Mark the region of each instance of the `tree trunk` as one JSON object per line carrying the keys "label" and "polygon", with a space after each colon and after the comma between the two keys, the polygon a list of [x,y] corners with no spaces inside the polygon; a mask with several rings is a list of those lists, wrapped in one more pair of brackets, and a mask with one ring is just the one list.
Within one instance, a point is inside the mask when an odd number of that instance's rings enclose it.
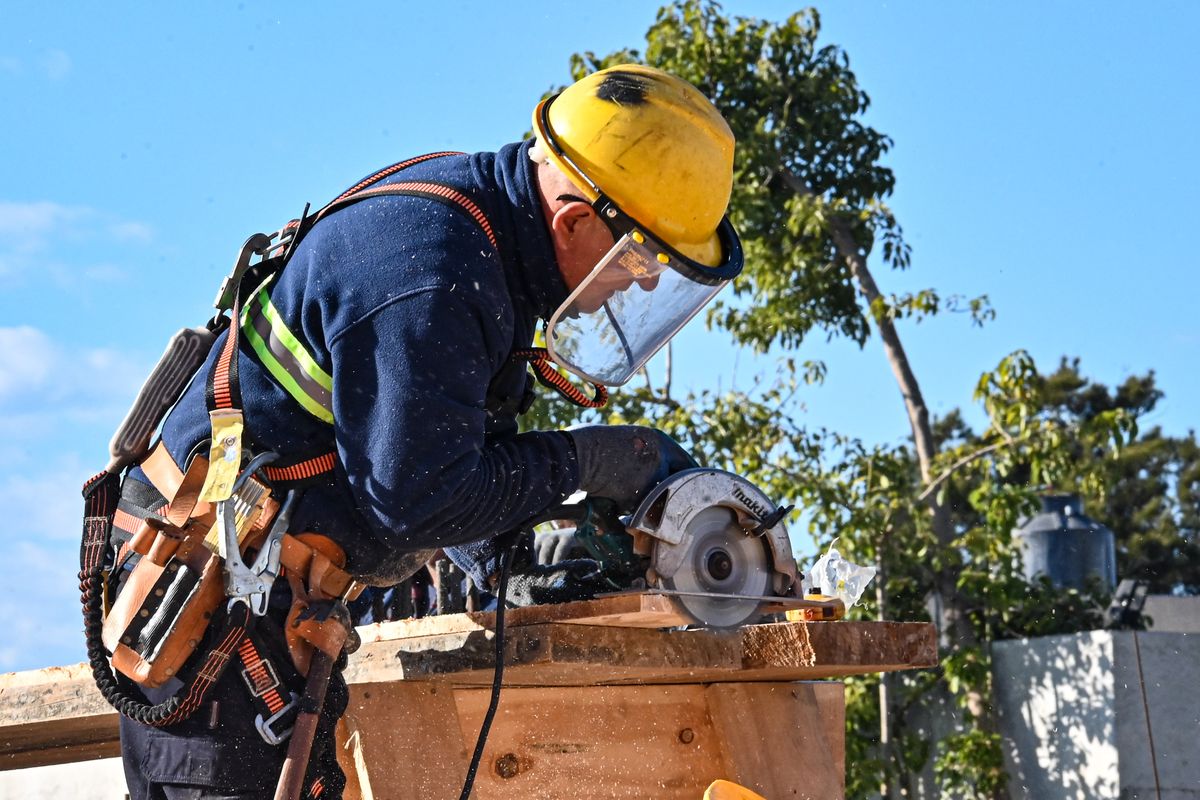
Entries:
{"label": "tree trunk", "polygon": [[[919,385],[892,319],[883,314],[874,319],[890,367],[901,391],[909,421],[923,485],[927,490],[935,479],[932,466],[936,452],[929,412]],[[934,618],[943,648],[955,644],[969,647],[980,644],[966,616],[963,599],[957,591],[956,571],[948,557],[934,573],[934,606],[941,610]],[[839,258],[844,262],[870,309],[883,297],[867,265],[867,255],[862,252],[845,220],[836,218],[830,223],[830,235]],[[947,556],[952,553],[955,533],[948,509],[938,500],[938,491],[924,491],[921,496],[930,513],[932,529],[939,546]],[[984,730],[996,731],[997,726],[987,699],[977,691],[969,691],[967,698],[967,708]],[[799,194],[810,197],[815,196],[808,184],[784,167],[779,171],[788,187]],[[881,715],[887,715],[887,691],[881,687]]]}
{"label": "tree trunk", "polygon": [[[928,410],[919,385],[892,320],[884,314],[875,319],[887,359],[900,388],[908,415],[922,480],[923,487],[930,487],[934,478],[932,465],[936,452]],[[936,605],[941,611],[937,622],[942,645],[975,646],[979,643],[965,613],[964,602],[957,589],[957,576],[951,559],[946,558],[934,574],[934,590]],[[832,237],[839,256],[843,259],[870,308],[881,295],[866,262],[846,225],[840,221],[833,221]],[[946,557],[952,552],[955,533],[948,509],[938,498],[938,491],[925,491],[922,496],[931,516],[932,531]],[[979,690],[967,691],[967,709],[982,729],[995,732],[998,727],[987,698]],[[888,694],[886,681],[880,682],[882,729],[887,731]],[[894,748],[889,741],[885,747],[889,756]]]}
{"label": "tree trunk", "polygon": [[[909,421],[923,485],[928,486],[934,478],[933,465],[936,449],[927,405],[893,321],[884,314],[874,320],[883,346],[885,355],[900,389]],[[943,645],[953,639],[963,644],[973,644],[975,638],[962,612],[956,589],[956,577],[952,569],[944,566],[935,573],[934,584],[942,614],[937,622]],[[831,235],[839,256],[845,263],[870,309],[882,296],[867,265],[867,261],[844,222],[836,219],[832,225]],[[946,552],[952,547],[955,534],[948,510],[938,499],[936,492],[930,492],[924,501],[930,512],[933,532],[940,547]]]}

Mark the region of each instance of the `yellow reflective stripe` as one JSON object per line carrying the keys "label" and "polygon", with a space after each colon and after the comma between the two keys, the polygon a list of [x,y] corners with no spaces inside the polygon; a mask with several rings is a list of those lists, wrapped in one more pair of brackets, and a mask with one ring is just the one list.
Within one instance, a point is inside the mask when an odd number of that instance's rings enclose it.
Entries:
{"label": "yellow reflective stripe", "polygon": [[265,316],[270,323],[273,333],[292,355],[297,363],[314,381],[327,390],[332,391],[332,377],[322,369],[286,326],[271,302],[267,292],[264,288],[259,294],[258,300],[261,304]]}
{"label": "yellow reflective stripe", "polygon": [[[251,302],[242,316],[242,330],[252,348],[268,371],[293,398],[307,411],[324,422],[332,424],[334,420],[331,408],[305,389],[298,378],[312,382],[312,391],[324,397],[331,404],[332,379],[312,359],[282,322],[270,303],[267,291],[263,288]],[[306,360],[324,379],[312,374],[310,369],[304,368]],[[295,373],[281,361],[280,357],[288,360]],[[271,341],[263,339],[265,333]],[[265,329],[260,333],[260,325]]]}

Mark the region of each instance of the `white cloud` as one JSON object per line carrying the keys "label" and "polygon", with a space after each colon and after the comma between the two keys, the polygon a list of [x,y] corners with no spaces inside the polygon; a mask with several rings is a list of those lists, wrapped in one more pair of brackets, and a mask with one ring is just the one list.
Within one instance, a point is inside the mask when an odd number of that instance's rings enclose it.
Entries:
{"label": "white cloud", "polygon": [[41,389],[59,359],[57,348],[43,332],[30,326],[0,328],[0,400],[11,394]]}
{"label": "white cloud", "polygon": [[[95,442],[94,431],[114,428],[148,367],[118,350],[70,346],[33,327],[0,327],[0,506],[8,512],[4,538],[6,556],[0,560],[0,618],[7,620],[0,645],[0,671],[70,663],[83,659],[76,577],[81,510],[80,485],[105,462],[103,445]],[[87,456],[81,455],[77,433],[87,431]]]}
{"label": "white cloud", "polygon": [[96,212],[83,207],[73,207],[47,201],[20,203],[0,201],[0,246],[26,252],[44,249],[53,235],[62,231],[70,224],[74,224]]}
{"label": "white cloud", "polygon": [[64,79],[72,70],[72,60],[66,52],[58,49],[52,49],[45,52],[41,59],[41,66],[46,76],[52,80],[56,81]]}
{"label": "white cloud", "polygon": [[154,240],[154,228],[143,222],[119,219],[110,214],[84,206],[66,205],[50,201],[20,202],[0,201],[0,277],[19,278],[26,274],[49,275],[61,286],[69,286],[79,278],[107,281],[124,276],[125,270],[111,263],[80,264],[77,259],[64,252],[69,245],[145,246]]}
{"label": "white cloud", "polygon": [[76,543],[64,541],[52,543],[14,542],[9,545],[9,553],[0,566],[0,617],[6,620],[0,650],[0,671],[20,670],[75,663],[86,658],[78,595],[78,548]]}
{"label": "white cloud", "polygon": [[138,222],[122,222],[111,225],[109,229],[114,238],[120,241],[133,241],[143,243],[147,243],[151,241],[153,237],[153,232],[149,225]]}
{"label": "white cloud", "polygon": [[0,618],[7,620],[0,646],[0,670],[28,669],[75,662],[84,659],[78,600],[78,542],[82,504],[79,488],[90,473],[75,454],[64,454],[48,462],[44,460],[19,474],[0,475],[0,504],[9,511],[10,525],[5,537],[6,557],[0,560]]}
{"label": "white cloud", "polygon": [[15,547],[33,546],[33,543],[78,542],[80,520],[79,515],[82,509],[81,486],[99,468],[94,465],[84,468],[78,455],[70,453],[58,457],[48,463],[43,461],[30,471],[0,477],[0,506],[12,510],[5,539]]}
{"label": "white cloud", "polygon": [[56,425],[97,422],[119,418],[125,406],[129,404],[148,371],[148,366],[124,352],[109,348],[87,348],[67,347],[55,341],[39,329],[28,326],[0,327],[0,438],[8,443],[41,435]]}

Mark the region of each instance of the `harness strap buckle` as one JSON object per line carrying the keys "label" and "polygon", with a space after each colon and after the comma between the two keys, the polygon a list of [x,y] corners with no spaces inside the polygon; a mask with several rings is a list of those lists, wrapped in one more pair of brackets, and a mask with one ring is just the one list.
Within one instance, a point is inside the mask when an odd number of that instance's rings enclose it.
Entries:
{"label": "harness strap buckle", "polygon": [[[261,737],[270,745],[276,746],[284,742],[291,736],[296,715],[298,714],[300,698],[295,692],[291,692],[288,704],[265,720],[262,714],[256,715],[255,726]],[[285,723],[287,728],[277,731],[276,726],[282,727]]]}
{"label": "harness strap buckle", "polygon": [[273,689],[280,687],[282,683],[271,661],[266,659],[260,659],[256,664],[244,666],[241,674],[251,696],[256,699],[261,698]]}

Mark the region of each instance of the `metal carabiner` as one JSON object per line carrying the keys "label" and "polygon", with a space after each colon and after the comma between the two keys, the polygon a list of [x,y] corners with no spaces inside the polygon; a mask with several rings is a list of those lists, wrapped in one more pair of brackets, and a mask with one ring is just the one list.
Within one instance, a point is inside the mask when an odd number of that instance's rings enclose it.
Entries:
{"label": "metal carabiner", "polygon": [[214,307],[217,311],[213,318],[214,322],[227,311],[231,310],[239,287],[245,274],[250,268],[252,258],[257,255],[261,257],[267,252],[275,236],[262,233],[256,233],[247,239],[240,251],[233,270],[223,280],[214,301]]}
{"label": "metal carabiner", "polygon": [[246,564],[241,555],[234,502],[246,481],[263,467],[278,459],[278,454],[269,451],[252,459],[234,482],[231,497],[217,503],[217,523],[220,554],[225,560],[225,589],[231,603],[244,602],[255,616],[265,616],[273,583],[278,574],[283,536],[289,523],[293,507],[299,496],[296,491],[289,492],[283,506],[277,516],[252,567]]}

